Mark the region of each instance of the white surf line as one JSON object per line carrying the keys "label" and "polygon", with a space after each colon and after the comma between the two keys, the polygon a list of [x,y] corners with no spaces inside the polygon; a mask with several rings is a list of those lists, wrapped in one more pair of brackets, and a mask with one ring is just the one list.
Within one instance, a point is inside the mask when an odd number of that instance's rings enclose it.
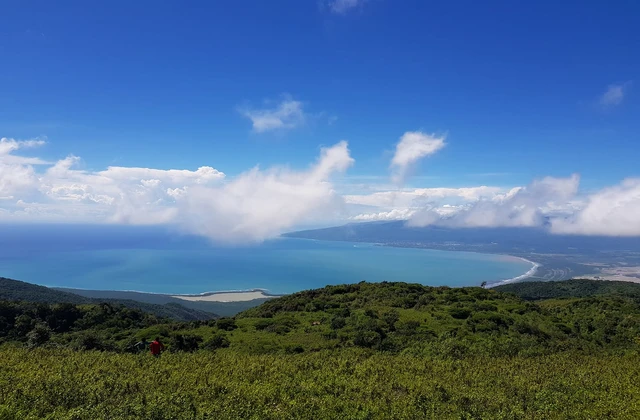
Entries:
{"label": "white surf line", "polygon": [[526,278],[533,277],[536,273],[541,264],[528,260],[522,257],[513,257],[532,264],[532,268],[525,273],[519,276],[509,279],[503,280],[493,283],[487,284],[486,287],[493,287],[506,284],[517,282]]}

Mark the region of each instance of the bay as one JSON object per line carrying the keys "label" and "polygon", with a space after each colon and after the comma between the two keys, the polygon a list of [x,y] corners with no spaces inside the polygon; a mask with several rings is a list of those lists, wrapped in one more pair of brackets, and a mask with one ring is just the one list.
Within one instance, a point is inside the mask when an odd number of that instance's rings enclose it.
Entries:
{"label": "bay", "polygon": [[521,276],[531,268],[531,263],[520,259],[499,255],[380,246],[373,244],[319,241],[302,239],[280,238],[249,246],[227,246],[215,245],[200,237],[181,235],[175,232],[155,228],[93,227],[66,226],[26,228],[5,226],[0,231],[0,276],[48,286],[102,290],[132,290],[145,292],[175,294],[193,294],[212,291],[263,289],[275,294],[281,294],[321,287],[330,284],[355,283],[361,281],[403,281],[435,286],[478,286],[484,281],[493,283]]}

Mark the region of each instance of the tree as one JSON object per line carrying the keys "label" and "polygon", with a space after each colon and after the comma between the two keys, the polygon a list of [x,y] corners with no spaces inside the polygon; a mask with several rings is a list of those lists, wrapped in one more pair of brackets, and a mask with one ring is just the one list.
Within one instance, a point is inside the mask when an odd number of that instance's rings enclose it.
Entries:
{"label": "tree", "polygon": [[51,333],[50,328],[46,324],[42,323],[38,323],[33,330],[30,331],[27,335],[27,345],[29,348],[33,348],[41,346],[49,341]]}
{"label": "tree", "polygon": [[488,282],[484,281],[481,283],[481,287],[484,288],[486,287],[487,283]]}

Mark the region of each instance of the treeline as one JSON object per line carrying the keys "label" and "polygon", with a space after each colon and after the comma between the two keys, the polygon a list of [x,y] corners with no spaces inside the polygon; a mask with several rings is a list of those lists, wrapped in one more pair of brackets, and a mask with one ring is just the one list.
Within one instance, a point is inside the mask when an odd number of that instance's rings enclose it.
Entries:
{"label": "treeline", "polygon": [[[0,301],[0,343],[12,343],[31,348],[41,347],[58,348],[67,348],[75,350],[97,350],[119,352],[136,352],[146,350],[146,345],[136,347],[136,343],[152,340],[155,336],[161,336],[172,351],[193,351],[203,348],[211,350],[230,346],[224,332],[236,329],[235,320],[228,318],[222,318],[203,321],[177,322],[122,305],[103,302],[99,304],[77,305],[69,303],[51,304],[35,302],[22,302]],[[205,328],[221,334],[214,334],[204,343],[202,337],[187,332],[199,328]]]}
{"label": "treeline", "polygon": [[640,301],[640,284],[630,282],[575,279],[571,280],[546,282],[520,282],[498,286],[492,289],[502,292],[512,293],[526,300],[537,300],[567,298],[576,298],[603,295],[615,295],[633,298]]}
{"label": "treeline", "polygon": [[123,306],[106,303],[90,305],[75,305],[70,303],[50,304],[31,302],[18,302],[0,301],[0,342],[20,342],[31,348],[42,346],[49,344],[56,346],[67,346],[74,349],[91,350],[117,350],[117,343],[137,330],[168,321],[150,314]]}

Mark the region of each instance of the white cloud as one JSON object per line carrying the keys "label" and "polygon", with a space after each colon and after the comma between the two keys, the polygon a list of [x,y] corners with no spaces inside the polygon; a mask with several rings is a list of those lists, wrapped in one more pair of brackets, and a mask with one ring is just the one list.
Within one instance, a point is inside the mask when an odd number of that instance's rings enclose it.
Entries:
{"label": "white cloud", "polygon": [[46,144],[45,139],[18,140],[7,138],[0,138],[0,164],[23,164],[34,165],[47,164],[47,162],[38,158],[18,156],[11,153],[21,149],[35,148]]}
{"label": "white cloud", "polygon": [[434,134],[428,134],[421,132],[406,132],[401,138],[399,142],[396,146],[396,150],[391,162],[392,178],[396,183],[402,183],[405,179],[412,167],[420,160],[427,156],[434,154],[445,146],[445,136],[438,137]]}
{"label": "white cloud", "polygon": [[404,207],[414,207],[418,206],[422,203],[445,199],[458,199],[466,201],[474,201],[479,199],[492,197],[499,193],[503,190],[499,187],[480,186],[476,187],[450,188],[420,188],[408,190],[392,191],[383,191],[365,195],[345,195],[345,201],[350,204],[355,204],[371,206],[391,208]]}
{"label": "white cloud", "polygon": [[425,208],[419,209],[415,208],[395,209],[389,211],[374,213],[367,213],[359,214],[350,218],[351,220],[362,221],[380,221],[403,220],[412,220],[416,214],[420,211],[424,212],[428,207],[430,218],[431,216],[433,221],[424,225],[430,224],[447,216],[449,216],[457,212],[466,207],[466,205],[457,206],[446,204],[441,206],[431,205]]}
{"label": "white cloud", "polygon": [[239,109],[240,113],[251,120],[253,129],[257,133],[262,133],[270,131],[292,129],[300,126],[304,124],[307,117],[304,111],[302,102],[294,100],[290,97],[285,95],[282,101],[274,107],[259,109],[243,108]]}
{"label": "white cloud", "polygon": [[[0,159],[0,195],[3,199],[0,217],[4,220],[14,220],[140,224],[165,224],[178,225],[188,232],[205,236],[217,241],[230,242],[260,241],[277,235],[299,223],[333,217],[343,210],[343,199],[334,191],[331,181],[332,175],[345,171],[353,162],[345,141],[322,150],[318,161],[306,171],[292,171],[285,168],[252,169],[227,182],[224,173],[207,166],[194,170],[166,170],[131,167],[110,167],[105,170],[95,172],[78,169],[80,158],[73,156],[60,160],[41,173],[28,163],[5,165]],[[11,142],[11,147],[5,146],[2,157],[10,156],[17,147]]]}
{"label": "white cloud", "polygon": [[587,197],[586,203],[582,209],[567,217],[553,219],[551,223],[551,232],[556,233],[592,235],[619,236],[640,236],[640,178],[625,179],[620,185],[605,188]]}
{"label": "white cloud", "polygon": [[[633,178],[588,195],[579,194],[579,175],[562,178],[545,177],[523,187],[504,188],[491,186],[397,189],[389,185],[387,189],[367,194],[340,195],[334,183],[353,162],[346,141],[321,150],[318,160],[306,170],[296,171],[282,167],[254,168],[230,179],[222,172],[207,165],[194,170],[160,169],[137,167],[110,167],[100,171],[82,170],[80,158],[72,155],[46,166],[37,158],[24,158],[15,154],[27,148],[41,146],[43,141],[21,141],[3,138],[0,142],[0,221],[32,221],[178,225],[185,231],[223,242],[242,242],[261,241],[302,225],[316,226],[347,221],[406,220],[413,226],[439,225],[452,227],[547,226],[552,233],[596,235],[640,236],[640,178]],[[373,191],[384,186],[373,184]]]}
{"label": "white cloud", "polygon": [[[548,227],[551,233],[564,234],[615,236],[640,236],[640,178],[629,178],[617,185],[604,188],[594,193],[585,195],[579,193],[579,176],[575,174],[566,178],[547,177],[534,181],[526,187],[515,187],[505,191],[494,187],[478,187],[454,189],[440,188],[382,192],[366,195],[345,196],[345,201],[351,205],[362,205],[384,210],[357,214],[350,219],[359,221],[406,220],[409,226],[419,227],[434,225],[456,228],[475,227]],[[452,204],[443,203],[453,197],[462,199]]]}
{"label": "white cloud", "polygon": [[338,14],[343,15],[359,6],[363,4],[367,0],[332,0],[328,2],[329,9],[334,13]]}
{"label": "white cloud", "polygon": [[568,208],[573,205],[579,187],[579,176],[575,174],[567,178],[557,178],[549,177],[533,181],[528,187],[517,187],[512,189],[504,194],[499,194],[490,199],[481,199],[469,205],[460,207],[444,217],[438,213],[434,213],[433,208],[427,208],[415,213],[409,221],[410,226],[424,226],[434,224],[455,227],[505,227],[542,226],[547,215],[545,208],[552,208],[556,212],[563,208]]}
{"label": "white cloud", "polygon": [[351,217],[352,220],[359,221],[381,221],[402,220],[406,220],[414,214],[416,210],[410,209],[395,209],[386,212],[368,213],[361,214]]}
{"label": "white cloud", "polygon": [[622,84],[615,84],[609,85],[607,89],[601,96],[599,100],[599,104],[603,107],[607,108],[619,105],[622,103],[625,96],[630,86],[630,81]]}
{"label": "white cloud", "polygon": [[0,156],[7,156],[12,152],[22,148],[31,148],[40,146],[45,145],[46,141],[42,139],[38,139],[24,140],[21,141],[4,137],[0,139]]}
{"label": "white cloud", "polygon": [[242,174],[231,181],[219,187],[194,187],[189,189],[189,193],[178,200],[180,214],[189,215],[181,220],[181,224],[191,232],[204,234],[215,239],[227,242],[244,241],[259,241],[279,234],[295,225],[313,221],[333,219],[343,208],[342,198],[335,192],[330,181],[332,175],[346,170],[353,162],[348,150],[347,143],[343,141],[331,147],[322,150],[320,158],[309,170],[301,172],[292,171],[285,168],[274,168],[264,171],[255,168]]}
{"label": "white cloud", "polygon": [[37,165],[45,162],[37,158],[25,157],[12,154],[19,149],[34,148],[45,144],[45,141],[40,139],[22,141],[6,138],[0,138],[0,197],[7,199],[21,192],[30,191],[36,184],[37,179],[32,165]]}

